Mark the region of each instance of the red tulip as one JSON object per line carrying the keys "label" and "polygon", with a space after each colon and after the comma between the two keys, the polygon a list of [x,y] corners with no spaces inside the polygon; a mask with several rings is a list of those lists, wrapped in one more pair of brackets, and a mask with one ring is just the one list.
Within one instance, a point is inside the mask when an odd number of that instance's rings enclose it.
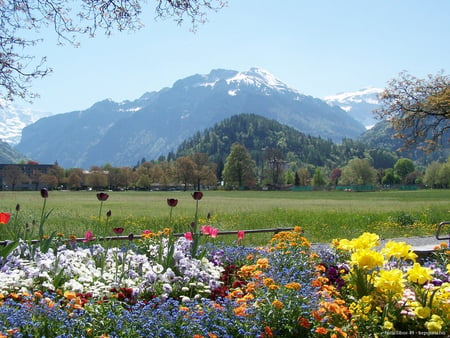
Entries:
{"label": "red tulip", "polygon": [[1,212],[0,215],[0,224],[7,224],[9,222],[10,218],[10,213]]}
{"label": "red tulip", "polygon": [[184,236],[186,240],[191,241],[193,240],[192,233],[190,232],[186,232],[184,235]]}
{"label": "red tulip", "polygon": [[203,196],[203,193],[199,191],[195,191],[192,195],[193,199],[199,201],[197,200],[201,200]]}
{"label": "red tulip", "polygon": [[108,199],[109,195],[107,193],[101,192],[102,193],[97,193],[97,199],[100,201],[106,201]]}
{"label": "red tulip", "polygon": [[48,198],[48,190],[46,188],[42,188],[40,191],[41,197],[44,198]]}
{"label": "red tulip", "polygon": [[124,230],[124,228],[120,227],[116,227],[118,228],[113,228],[113,232],[118,235],[122,234]]}
{"label": "red tulip", "polygon": [[171,207],[176,207],[178,202],[178,200],[173,198],[168,198],[167,200],[167,204]]}
{"label": "red tulip", "polygon": [[238,240],[239,241],[243,240],[245,232],[241,230],[237,232]]}

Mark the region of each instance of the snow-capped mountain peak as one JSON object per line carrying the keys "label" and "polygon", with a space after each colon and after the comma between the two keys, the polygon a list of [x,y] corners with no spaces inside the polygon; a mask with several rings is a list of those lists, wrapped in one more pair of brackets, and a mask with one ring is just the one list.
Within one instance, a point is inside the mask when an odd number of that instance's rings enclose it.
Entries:
{"label": "snow-capped mountain peak", "polygon": [[383,91],[383,89],[372,87],[368,87],[370,88],[361,89],[357,91],[353,92],[347,92],[329,96],[328,96],[323,99],[327,102],[342,103],[356,102],[357,103],[366,102],[372,104],[378,104],[377,96]]}
{"label": "snow-capped mountain peak", "polygon": [[43,117],[49,115],[47,114],[32,111],[29,109],[24,109],[15,106],[8,101],[0,99],[0,140],[8,143],[14,145],[19,143],[20,141],[22,129],[26,126],[35,122],[39,119]]}
{"label": "snow-capped mountain peak", "polygon": [[347,92],[325,97],[324,99],[330,106],[338,106],[347,112],[355,119],[364,124],[367,129],[369,129],[378,122],[375,118],[373,111],[378,108],[380,104],[377,96],[384,90],[382,89],[373,87],[369,87],[353,92]]}
{"label": "snow-capped mountain peak", "polygon": [[259,87],[263,86],[267,87],[271,87],[277,90],[288,90],[289,88],[286,84],[277,79],[276,77],[266,70],[259,68],[254,67],[247,71],[238,73],[233,77],[226,80],[227,84],[240,83],[245,83],[249,85],[253,85]]}
{"label": "snow-capped mountain peak", "polygon": [[198,81],[197,86],[206,87],[215,87],[220,82],[225,81],[230,88],[230,95],[236,95],[236,94],[242,86],[251,86],[266,90],[270,89],[278,91],[294,91],[268,71],[264,69],[256,67],[252,67],[247,71],[234,71],[219,69],[212,70],[208,75],[198,75],[193,78]]}

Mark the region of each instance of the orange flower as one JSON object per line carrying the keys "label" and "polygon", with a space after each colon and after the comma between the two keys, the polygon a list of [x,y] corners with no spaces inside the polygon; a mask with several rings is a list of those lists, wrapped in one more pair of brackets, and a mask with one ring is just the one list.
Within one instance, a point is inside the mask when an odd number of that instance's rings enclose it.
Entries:
{"label": "orange flower", "polygon": [[246,286],[246,291],[249,292],[254,292],[256,288],[256,284],[253,282],[249,282]]}
{"label": "orange flower", "polygon": [[301,287],[300,283],[296,282],[292,282],[287,284],[284,286],[288,289],[299,290]]}
{"label": "orange flower", "polygon": [[337,332],[340,336],[341,337],[347,338],[346,337],[348,336],[346,332],[344,332],[341,328],[337,327],[334,327],[333,331]]}
{"label": "orange flower", "polygon": [[311,325],[312,324],[308,321],[309,320],[303,317],[300,317],[299,320],[300,327],[301,326],[305,328],[309,328]]}
{"label": "orange flower", "polygon": [[269,266],[268,262],[268,258],[262,258],[257,260],[257,267],[260,269],[267,269]]}
{"label": "orange flower", "polygon": [[65,291],[64,293],[64,297],[70,300],[75,299],[76,297],[76,293],[72,291]]}
{"label": "orange flower", "polygon": [[324,335],[328,334],[328,330],[326,328],[322,327],[317,327],[319,328],[316,328],[315,332],[319,334],[323,334]]}
{"label": "orange flower", "polygon": [[271,278],[264,278],[263,283],[266,287],[271,285],[275,283],[273,279]]}
{"label": "orange flower", "polygon": [[282,302],[277,299],[276,299],[272,302],[272,306],[276,308],[276,309],[280,309],[284,306]]}
{"label": "orange flower", "polygon": [[244,303],[242,303],[239,307],[235,308],[234,311],[235,315],[240,316],[245,316],[246,314],[246,304]]}
{"label": "orange flower", "polygon": [[322,315],[317,311],[312,311],[312,314],[315,320],[317,321],[321,321],[322,319]]}
{"label": "orange flower", "polygon": [[269,326],[265,326],[264,331],[264,337],[273,337],[273,333],[270,327]]}

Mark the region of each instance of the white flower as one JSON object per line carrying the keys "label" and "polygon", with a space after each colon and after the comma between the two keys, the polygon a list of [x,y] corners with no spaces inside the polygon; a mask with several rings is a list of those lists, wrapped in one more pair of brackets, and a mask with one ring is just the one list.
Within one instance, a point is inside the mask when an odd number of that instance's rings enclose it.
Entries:
{"label": "white flower", "polygon": [[166,293],[170,294],[172,291],[172,286],[170,284],[166,283],[165,282],[162,286],[163,291]]}

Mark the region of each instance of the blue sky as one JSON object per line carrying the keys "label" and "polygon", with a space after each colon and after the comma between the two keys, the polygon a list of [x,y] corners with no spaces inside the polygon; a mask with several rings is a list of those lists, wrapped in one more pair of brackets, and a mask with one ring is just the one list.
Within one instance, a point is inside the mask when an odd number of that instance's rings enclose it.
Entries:
{"label": "blue sky", "polygon": [[192,33],[188,24],[179,26],[170,19],[153,21],[154,1],[150,1],[146,8],[149,18],[145,28],[135,33],[115,33],[110,38],[99,34],[94,39],[82,38],[80,47],[56,46],[56,36],[49,30],[42,33],[43,43],[30,52],[47,56],[47,64],[55,70],[46,78],[34,81],[32,89],[42,96],[31,105],[22,103],[21,107],[51,114],[87,109],[96,102],[109,98],[117,102],[136,99],[146,92],[172,86],[176,80],[195,74],[206,74],[217,68],[245,71],[254,66],[264,68],[286,84],[304,94],[320,98],[342,92],[355,91],[369,86],[384,88],[388,81],[404,70],[420,78],[443,69],[447,74],[450,68],[450,0],[380,0],[376,1],[336,0],[305,1],[301,0],[229,0],[228,6],[217,13],[209,13],[208,22],[200,26],[196,33]]}

